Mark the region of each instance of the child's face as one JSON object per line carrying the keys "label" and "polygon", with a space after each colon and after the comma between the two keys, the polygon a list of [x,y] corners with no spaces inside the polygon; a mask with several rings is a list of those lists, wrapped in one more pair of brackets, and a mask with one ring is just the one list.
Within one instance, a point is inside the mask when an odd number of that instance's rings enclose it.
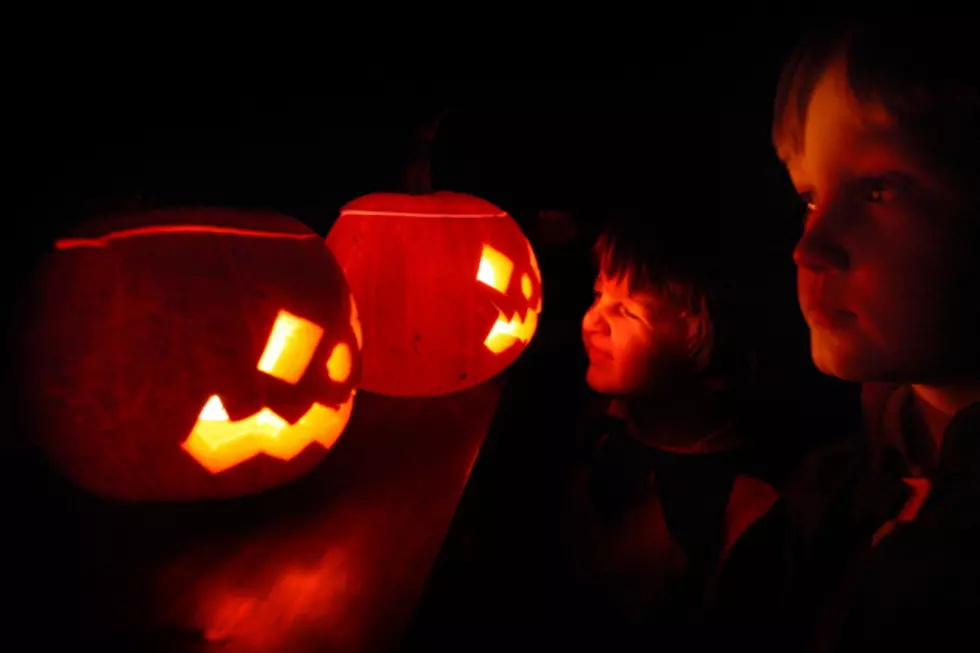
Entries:
{"label": "child's face", "polygon": [[966,221],[978,216],[967,216],[952,192],[904,148],[895,122],[882,107],[860,105],[848,88],[842,64],[826,72],[810,98],[802,150],[786,163],[795,186],[809,206],[804,232],[793,253],[798,270],[798,299],[810,329],[812,357],[821,371],[852,381],[888,381],[928,383],[949,374],[971,347],[969,332],[956,318],[957,307],[977,299],[956,286],[963,285]]}
{"label": "child's face", "polygon": [[589,358],[589,364],[586,379],[590,387],[601,394],[621,396],[631,396],[645,393],[656,387],[659,379],[670,375],[676,361],[684,355],[684,325],[678,309],[671,302],[648,291],[634,291],[631,295],[627,278],[611,279],[600,273],[595,283],[595,301],[583,318],[582,338]]}

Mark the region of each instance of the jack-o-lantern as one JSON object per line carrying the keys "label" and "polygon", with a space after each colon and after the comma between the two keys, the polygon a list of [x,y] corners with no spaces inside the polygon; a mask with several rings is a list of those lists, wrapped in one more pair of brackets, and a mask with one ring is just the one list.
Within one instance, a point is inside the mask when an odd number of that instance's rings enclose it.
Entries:
{"label": "jack-o-lantern", "polygon": [[542,278],[533,249],[513,218],[493,203],[462,193],[438,192],[427,194],[374,193],[347,203],[325,241],[342,266],[360,309],[364,331],[364,369],[361,387],[374,393],[400,396],[428,396],[451,393],[475,385],[500,373],[516,359],[535,333],[542,306]]}
{"label": "jack-o-lantern", "polygon": [[294,219],[279,214],[218,209],[172,209],[124,216],[88,223],[58,242],[41,266],[25,334],[22,369],[35,435],[53,463],[78,485],[103,496],[123,500],[191,500],[231,497],[259,492],[306,474],[323,458],[347,425],[360,372],[361,335],[356,309],[341,269],[315,233]]}

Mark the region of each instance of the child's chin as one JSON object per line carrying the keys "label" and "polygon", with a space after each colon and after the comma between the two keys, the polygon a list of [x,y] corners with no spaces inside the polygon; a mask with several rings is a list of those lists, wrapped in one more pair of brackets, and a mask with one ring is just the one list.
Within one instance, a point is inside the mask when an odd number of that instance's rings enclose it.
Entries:
{"label": "child's chin", "polygon": [[592,390],[600,394],[610,395],[619,394],[620,389],[617,384],[597,370],[590,366],[586,374],[586,383]]}

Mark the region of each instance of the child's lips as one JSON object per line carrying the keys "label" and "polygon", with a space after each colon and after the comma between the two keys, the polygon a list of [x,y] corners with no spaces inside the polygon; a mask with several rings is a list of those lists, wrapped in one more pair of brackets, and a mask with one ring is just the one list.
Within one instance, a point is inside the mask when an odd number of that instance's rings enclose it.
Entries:
{"label": "child's lips", "polygon": [[612,359],[612,355],[604,350],[595,346],[589,342],[585,342],[586,353],[591,361],[598,361],[600,360],[607,361]]}
{"label": "child's lips", "polygon": [[835,329],[839,329],[851,326],[857,320],[857,315],[853,312],[832,306],[816,304],[806,306],[803,311],[805,317],[808,323],[812,326]]}

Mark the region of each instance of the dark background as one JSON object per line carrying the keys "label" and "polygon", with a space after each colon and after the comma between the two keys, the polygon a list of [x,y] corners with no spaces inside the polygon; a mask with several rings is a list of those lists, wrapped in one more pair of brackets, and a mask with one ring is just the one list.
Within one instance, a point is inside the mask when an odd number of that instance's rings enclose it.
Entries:
{"label": "dark background", "polygon": [[[478,194],[510,211],[531,238],[543,266],[546,308],[537,337],[510,375],[517,377],[502,404],[448,539],[445,567],[460,559],[474,522],[532,502],[548,483],[548,461],[564,435],[543,418],[534,423],[542,435],[530,440],[511,427],[528,404],[528,393],[540,392],[542,406],[570,391],[583,361],[575,343],[582,311],[590,300],[592,271],[586,257],[597,215],[608,206],[643,206],[654,219],[703,220],[707,237],[724,239],[751,291],[745,310],[758,313],[762,339],[772,345],[762,364],[771,386],[779,387],[788,438],[800,437],[800,425],[837,410],[834,403],[853,395],[816,374],[808,362],[805,329],[795,305],[795,280],[790,254],[801,227],[802,211],[768,142],[772,95],[781,62],[798,33],[796,20],[768,18],[714,26],[661,26],[630,53],[596,54],[597,43],[564,44],[527,59],[469,62],[447,54],[435,59],[400,51],[384,65],[359,64],[353,56],[317,75],[284,62],[249,70],[250,61],[200,67],[191,62],[144,65],[65,60],[48,76],[21,74],[13,80],[7,127],[11,210],[6,227],[8,328],[16,331],[19,294],[32,266],[59,232],[85,219],[109,212],[178,205],[211,204],[276,210],[298,217],[324,236],[344,202],[369,192],[397,187],[419,123],[449,108],[437,138],[433,171],[435,187]],[[10,514],[49,510],[50,530],[17,532],[25,550],[41,552],[70,504],[37,468],[17,461],[9,477]],[[544,210],[563,210],[575,217],[579,236],[563,244],[544,239],[538,214]],[[6,398],[16,397],[16,371],[6,365]],[[439,617],[438,586],[426,600],[431,620]],[[48,591],[58,593],[58,576],[47,574]],[[509,523],[511,529],[528,528],[534,517]],[[41,567],[41,553],[21,566]]]}

